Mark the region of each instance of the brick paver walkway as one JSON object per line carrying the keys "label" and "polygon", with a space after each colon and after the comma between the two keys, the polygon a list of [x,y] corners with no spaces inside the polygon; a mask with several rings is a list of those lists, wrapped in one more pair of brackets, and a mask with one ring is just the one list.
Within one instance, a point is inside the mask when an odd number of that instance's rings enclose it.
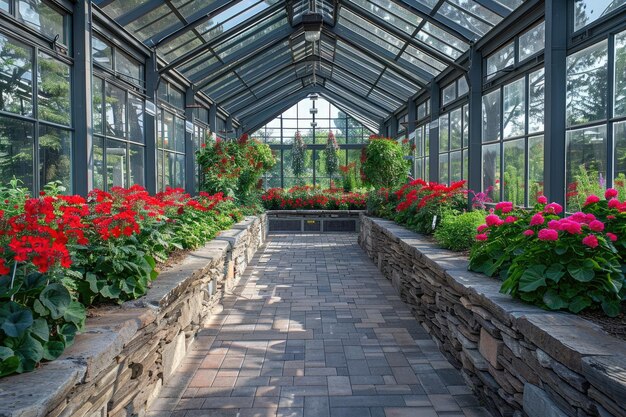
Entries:
{"label": "brick paver walkway", "polygon": [[489,416],[465,384],[459,372],[448,363],[425,331],[418,324],[391,286],[357,245],[355,234],[303,235],[271,235],[268,244],[260,250],[236,289],[225,300],[223,313],[216,316],[209,328],[203,330],[194,350],[187,358],[151,409],[150,417],[193,417],[208,416],[231,417],[326,417],[478,417]]}

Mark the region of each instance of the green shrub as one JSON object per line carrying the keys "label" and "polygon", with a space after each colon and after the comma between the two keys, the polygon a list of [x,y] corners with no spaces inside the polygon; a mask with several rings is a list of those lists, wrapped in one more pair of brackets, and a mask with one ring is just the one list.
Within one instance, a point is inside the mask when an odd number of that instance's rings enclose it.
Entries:
{"label": "green shrub", "polygon": [[391,139],[379,137],[371,137],[365,151],[365,161],[362,167],[366,183],[375,188],[387,188],[391,189],[399,186],[406,181],[410,164],[409,160],[404,158],[404,150],[401,144]]}
{"label": "green shrub", "polygon": [[475,240],[476,228],[484,222],[485,218],[485,213],[481,211],[473,211],[460,214],[452,212],[445,212],[442,219],[434,234],[436,242],[444,248],[456,251],[464,251],[469,249]]}

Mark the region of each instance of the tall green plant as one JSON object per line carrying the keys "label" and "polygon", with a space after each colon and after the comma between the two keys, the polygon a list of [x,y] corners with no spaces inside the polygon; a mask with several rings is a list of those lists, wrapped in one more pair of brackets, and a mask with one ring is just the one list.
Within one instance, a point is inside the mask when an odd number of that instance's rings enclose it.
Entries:
{"label": "tall green plant", "polygon": [[409,160],[404,158],[404,151],[402,145],[391,139],[380,137],[371,137],[365,151],[365,160],[363,164],[363,171],[366,183],[375,188],[394,188],[399,186],[406,180],[409,168]]}
{"label": "tall green plant", "polygon": [[300,180],[306,169],[305,156],[306,158],[306,146],[299,131],[297,131],[294,140],[292,147],[292,161],[291,165],[294,176]]}
{"label": "tall green plant", "polygon": [[325,164],[326,172],[329,177],[331,181],[338,170],[339,162],[339,154],[338,156],[339,147],[332,131],[331,130],[328,134],[327,144],[325,150]]}

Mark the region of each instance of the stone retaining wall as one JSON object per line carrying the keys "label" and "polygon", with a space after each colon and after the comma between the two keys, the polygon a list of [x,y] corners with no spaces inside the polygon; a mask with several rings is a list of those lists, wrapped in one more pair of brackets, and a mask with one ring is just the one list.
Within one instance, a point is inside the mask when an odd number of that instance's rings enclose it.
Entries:
{"label": "stone retaining wall", "polygon": [[500,282],[484,275],[467,271],[468,259],[455,253],[438,248],[422,236],[392,222],[362,215],[359,243],[387,278],[391,280],[403,300],[410,305],[416,318],[428,331],[451,362],[460,369],[466,381],[495,414],[503,416],[558,417],[565,416],[585,417],[590,416],[626,416],[626,343],[608,335],[593,323],[570,314],[549,312],[517,301],[499,292]]}
{"label": "stone retaining wall", "polygon": [[192,343],[202,336],[196,336],[212,312],[221,311],[220,302],[225,291],[231,288],[241,276],[259,246],[264,243],[267,232],[267,217],[263,215],[258,217],[249,217],[225,231],[204,247],[191,253],[180,263],[161,273],[146,295],[140,299],[120,306],[96,309],[88,319],[85,332],[77,336],[74,344],[57,360],[43,365],[34,372],[0,379],[0,416],[23,417],[47,416],[54,417],[95,417],[142,416],[181,362]]}

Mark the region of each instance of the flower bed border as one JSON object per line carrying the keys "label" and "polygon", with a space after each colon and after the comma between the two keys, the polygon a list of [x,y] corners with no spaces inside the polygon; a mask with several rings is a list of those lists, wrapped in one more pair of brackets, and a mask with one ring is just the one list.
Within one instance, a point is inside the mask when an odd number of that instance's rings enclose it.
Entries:
{"label": "flower bed border", "polygon": [[[360,226],[360,218],[361,214],[365,213],[365,210],[331,210],[309,209],[300,209],[296,210],[291,209],[287,210],[267,210],[269,229],[270,233],[330,233],[353,232],[358,233]],[[354,222],[354,230],[326,230],[326,223],[327,221]],[[281,221],[294,222],[299,221],[299,230],[290,230],[292,229],[279,230],[275,229]],[[306,230],[305,223],[306,220],[314,221],[319,223],[319,230]]]}
{"label": "flower bed border", "polygon": [[626,396],[626,342],[611,337],[594,324],[580,317],[567,313],[549,312],[499,293],[500,282],[484,275],[467,271],[468,259],[456,253],[439,248],[425,238],[393,222],[362,215],[359,244],[394,286],[404,302],[410,305],[416,317],[452,363],[460,369],[465,380],[492,411],[504,417],[522,411],[531,417],[587,416],[624,416],[626,412],[623,400]]}
{"label": "flower bed border", "polygon": [[102,307],[93,311],[95,317],[87,320],[85,331],[76,337],[75,343],[58,359],[44,364],[34,372],[10,376],[0,380],[0,417],[79,416],[112,416],[143,415],[178,366],[193,343],[198,340],[209,343],[211,336],[201,334],[202,323],[221,310],[220,302],[226,290],[230,289],[238,280],[256,251],[265,241],[268,229],[267,215],[263,214],[258,216],[250,216],[221,233],[204,247],[190,253],[179,263],[161,273],[145,296],[117,307]]}

